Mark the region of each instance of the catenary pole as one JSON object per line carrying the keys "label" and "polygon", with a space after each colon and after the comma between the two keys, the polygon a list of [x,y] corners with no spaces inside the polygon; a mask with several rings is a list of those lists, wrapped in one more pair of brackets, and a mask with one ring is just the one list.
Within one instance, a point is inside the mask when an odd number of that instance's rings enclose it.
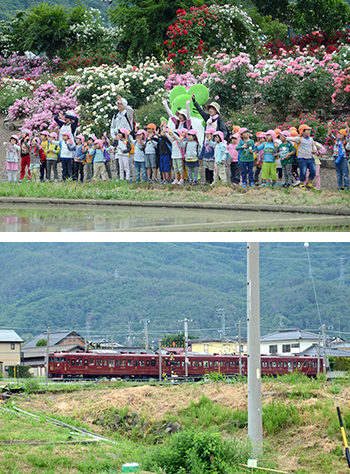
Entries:
{"label": "catenary pole", "polygon": [[259,278],[259,243],[255,242],[248,242],[247,247],[247,309],[248,331],[248,435],[252,443],[253,449],[253,458],[261,457],[263,451],[262,438],[262,416],[261,393],[261,369],[260,346],[260,301]]}
{"label": "catenary pole", "polygon": [[46,354],[46,362],[45,379],[45,386],[49,385],[48,384],[48,380],[49,364],[49,336],[50,330],[48,326],[47,331],[47,337]]}

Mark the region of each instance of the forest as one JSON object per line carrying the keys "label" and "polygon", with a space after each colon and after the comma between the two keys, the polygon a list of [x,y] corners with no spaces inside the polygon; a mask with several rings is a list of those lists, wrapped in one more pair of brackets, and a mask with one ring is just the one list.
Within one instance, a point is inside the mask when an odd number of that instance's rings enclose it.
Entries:
{"label": "forest", "polygon": [[[217,309],[226,308],[226,337],[237,336],[237,324],[241,319],[244,329],[246,316],[246,270],[247,256],[246,243],[80,243],[0,243],[0,264],[3,272],[0,281],[0,327],[14,329],[26,340],[50,327],[50,331],[61,330],[76,330],[84,337],[88,328],[91,335],[108,337],[125,345],[129,332],[133,343],[140,344],[143,333],[142,319],[149,319],[149,341],[166,334],[176,334],[183,331],[183,324],[179,320],[190,319],[189,332],[198,337],[220,337],[221,323]],[[335,335],[341,331],[343,338],[348,334],[350,320],[348,311],[350,272],[350,245],[346,243],[311,243],[307,250],[302,243],[277,243],[260,243],[261,334],[273,332],[280,328],[297,327],[317,333],[321,324],[326,324],[328,334]],[[318,315],[314,286],[320,313]],[[341,267],[344,276],[340,281]],[[308,260],[309,252],[311,268]]]}

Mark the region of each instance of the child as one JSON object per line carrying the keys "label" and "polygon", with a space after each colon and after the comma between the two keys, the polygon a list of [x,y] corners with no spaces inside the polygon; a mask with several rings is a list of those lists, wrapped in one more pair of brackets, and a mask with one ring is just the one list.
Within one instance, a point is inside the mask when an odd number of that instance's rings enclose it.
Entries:
{"label": "child", "polygon": [[238,161],[238,152],[236,148],[238,144],[239,135],[240,134],[236,133],[231,136],[231,142],[227,147],[227,149],[231,158],[230,169],[231,181],[231,185],[234,186],[239,185],[240,181],[241,171],[241,167],[239,162]]}
{"label": "child", "polygon": [[[112,180],[111,163],[111,156],[114,150],[114,149],[111,145],[111,143],[106,131],[105,131],[101,138],[104,148],[105,166],[105,170],[108,176],[108,180]],[[107,150],[107,149],[111,151],[107,151]]]}
{"label": "child", "polygon": [[[339,130],[336,137],[333,148],[333,155],[336,173],[337,175],[338,190],[349,190],[349,172],[347,156],[346,150],[348,145],[349,139],[349,126],[348,128]],[[334,139],[335,138],[332,132],[332,123],[330,120],[328,123],[328,135]]]}
{"label": "child", "polygon": [[116,153],[119,161],[120,173],[120,180],[124,180],[124,170],[126,175],[126,180],[129,181],[130,177],[129,157],[129,153],[131,149],[130,142],[127,140],[128,130],[123,128],[118,131],[118,141]]}
{"label": "child", "polygon": [[196,185],[198,178],[199,156],[199,147],[197,134],[197,130],[190,130],[188,133],[188,142],[179,141],[179,146],[185,149],[185,162],[188,169],[188,185]]}
{"label": "child", "polygon": [[26,166],[28,169],[28,178],[26,179],[30,180],[31,179],[30,168],[30,156],[29,152],[30,146],[30,141],[31,131],[27,129],[23,128],[21,131],[21,137],[18,144],[21,148],[21,168],[19,182],[21,183],[24,178],[26,174]]}
{"label": "child", "polygon": [[53,172],[54,182],[58,182],[58,173],[57,168],[58,160],[60,149],[59,145],[55,145],[51,142],[56,141],[57,143],[57,133],[53,132],[48,134],[48,146],[46,152],[46,166],[47,180],[51,182],[51,169]]}
{"label": "child", "polygon": [[45,155],[45,160],[42,160],[40,164],[40,181],[44,182],[45,178],[45,173],[46,175],[46,180],[47,178],[47,174],[46,155],[49,143],[48,140],[49,131],[41,131],[40,134],[40,144],[43,151]]}
{"label": "child", "polygon": [[[183,185],[184,181],[183,158],[182,152],[183,148],[180,148],[179,144],[180,136],[180,130],[176,130],[173,132],[168,128],[166,131],[166,136],[170,141],[172,145],[172,153],[171,157],[175,176],[172,185],[178,184],[179,185]],[[180,174],[180,180],[176,178]]]}
{"label": "child", "polygon": [[104,148],[102,140],[97,140],[94,142],[94,146],[95,152],[93,160],[94,168],[93,181],[100,179],[107,181],[107,176],[105,170],[105,165]]}
{"label": "child", "polygon": [[214,180],[215,154],[215,148],[212,143],[213,139],[213,134],[217,131],[213,128],[209,127],[205,132],[205,139],[201,151],[199,159],[201,163],[202,160],[205,171],[205,184],[212,184]]}
{"label": "child", "polygon": [[165,98],[162,102],[168,114],[170,119],[171,119],[175,126],[175,129],[186,128],[189,130],[192,126],[191,121],[190,107],[189,109],[190,100],[186,100],[186,110],[182,109],[178,111],[176,111],[176,118],[175,116],[172,112],[167,103],[166,99]]}
{"label": "child", "polygon": [[147,171],[148,182],[152,182],[151,175],[153,178],[153,182],[157,182],[157,166],[156,153],[156,149],[158,145],[158,138],[155,133],[156,132],[156,128],[155,124],[151,123],[147,125],[146,130],[145,153],[145,164]]}
{"label": "child", "polygon": [[[77,135],[75,138],[75,145],[73,167],[73,180],[75,181],[79,180],[79,182],[83,184],[84,178],[84,162],[85,158],[84,143],[85,139],[83,135]],[[79,175],[80,175],[80,179],[79,179]]]}
{"label": "child", "polygon": [[241,152],[239,157],[241,166],[242,180],[242,187],[246,189],[247,183],[247,174],[249,179],[250,187],[254,188],[254,177],[253,173],[254,159],[254,152],[255,148],[254,141],[249,138],[249,133],[248,129],[243,127],[239,130],[239,134],[241,139],[236,147],[236,150]]}
{"label": "child", "polygon": [[[316,170],[315,161],[312,154],[317,152],[314,141],[310,136],[311,132],[311,128],[307,125],[303,125],[299,127],[300,137],[286,137],[286,140],[297,144],[298,148],[297,152],[299,168],[300,168],[300,189],[316,189],[312,182],[316,174]],[[306,172],[309,168],[309,176],[308,181],[306,185],[304,183],[306,179]]]}
{"label": "child", "polygon": [[230,156],[227,150],[226,141],[225,143],[223,132],[219,131],[213,134],[214,142],[211,143],[215,146],[215,161],[214,176],[214,180],[211,186],[217,184],[219,179],[225,184],[227,183],[226,168],[226,160],[229,160]]}
{"label": "child", "polygon": [[93,174],[93,161],[95,153],[94,143],[97,138],[92,134],[91,133],[88,137],[86,146],[84,147],[85,157],[86,177],[86,181],[89,182],[92,180]]}
{"label": "child", "polygon": [[[264,150],[259,150],[261,151],[257,151],[256,156],[257,156],[256,163],[256,167],[254,175],[254,182],[256,186],[258,184],[262,166],[263,160]],[[262,144],[266,141],[266,135],[264,132],[260,131],[256,133],[257,140],[255,146],[256,148]]]}
{"label": "child", "polygon": [[21,147],[18,145],[19,137],[16,135],[12,135],[10,138],[10,142],[4,142],[4,145],[7,146],[5,168],[8,172],[8,182],[12,182],[17,183],[18,159],[19,161]]}
{"label": "child", "polygon": [[58,141],[51,141],[55,145],[59,144],[60,148],[60,158],[62,166],[62,182],[72,178],[72,164],[74,155],[75,145],[72,139],[72,134],[68,131],[64,131],[61,133],[62,139]]}
{"label": "child", "polygon": [[[316,188],[317,190],[321,190],[321,183],[320,170],[321,162],[319,156],[322,155],[326,154],[327,152],[326,148],[320,143],[315,141],[315,146],[317,150],[317,152],[312,155],[315,161],[316,171],[315,177],[316,183]],[[307,175],[306,179],[308,179],[308,172],[307,170]],[[307,182],[307,180],[305,184],[306,186]]]}
{"label": "child", "polygon": [[145,152],[144,154],[146,135],[146,130],[141,129],[136,132],[136,139],[133,139],[131,135],[128,136],[128,138],[135,147],[134,155],[135,177],[136,182],[140,182],[140,175],[142,172],[142,181],[145,182],[147,181],[147,173],[145,165]]}
{"label": "child", "polygon": [[[283,178],[283,171],[281,161],[278,154],[277,154],[276,159],[276,167],[277,181],[277,185],[283,186],[284,185]],[[277,128],[274,130],[276,134],[276,138],[274,142],[276,144],[277,148],[277,150],[279,146],[282,142],[280,138],[281,130]]]}
{"label": "child", "polygon": [[257,152],[263,150],[263,158],[261,178],[262,178],[262,182],[261,186],[266,186],[269,179],[271,178],[273,186],[276,186],[277,177],[276,164],[277,148],[277,144],[275,144],[276,136],[276,132],[273,130],[268,130],[266,133],[266,142],[263,143],[256,148]]}
{"label": "child", "polygon": [[160,170],[163,179],[161,183],[163,184],[170,183],[171,167],[171,158],[172,148],[171,143],[169,139],[166,135],[166,129],[161,127],[160,132],[160,137],[159,137],[157,150],[159,154],[160,162]]}
{"label": "child", "polygon": [[40,148],[39,139],[35,137],[34,136],[31,140],[30,155],[30,167],[32,179],[35,183],[40,181]]}
{"label": "child", "polygon": [[294,157],[296,152],[294,147],[291,142],[287,142],[286,137],[290,136],[290,131],[281,131],[280,136],[281,143],[278,147],[279,159],[280,157],[283,173],[284,183],[284,187],[288,188],[292,186],[293,180],[292,170],[293,162]]}
{"label": "child", "polygon": [[[293,184],[294,187],[299,185],[300,183],[298,170],[299,166],[297,158],[297,153],[298,147],[296,143],[292,143],[296,151],[296,153],[293,158],[292,172],[294,181]],[[299,136],[298,132],[295,127],[291,127],[289,130],[290,132],[290,136],[293,137],[297,137]]]}

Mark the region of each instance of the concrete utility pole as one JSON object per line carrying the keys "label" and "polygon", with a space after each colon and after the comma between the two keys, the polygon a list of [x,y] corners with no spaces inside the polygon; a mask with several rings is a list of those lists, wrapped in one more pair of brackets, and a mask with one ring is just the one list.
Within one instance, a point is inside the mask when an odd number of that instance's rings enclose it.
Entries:
{"label": "concrete utility pole", "polygon": [[321,341],[321,334],[319,331],[318,340],[318,345],[317,362],[317,375],[321,374],[320,373],[320,357]]}
{"label": "concrete utility pole", "polygon": [[259,243],[255,242],[247,242],[247,303],[248,345],[248,434],[253,446],[253,457],[256,458],[262,455],[263,450],[262,429],[261,379],[260,337],[260,301],[259,278]]}
{"label": "concrete utility pole", "polygon": [[144,323],[145,342],[145,348],[147,353],[149,348],[148,335],[148,325],[150,322],[150,320],[146,319],[141,319],[140,323]]}
{"label": "concrete utility pole", "polygon": [[323,323],[322,327],[323,345],[323,373],[326,374],[326,339],[325,330],[325,326]]}
{"label": "concrete utility pole", "polygon": [[184,333],[185,351],[185,375],[187,378],[188,374],[188,322],[192,322],[193,321],[186,318],[183,320],[178,320],[178,322],[183,322],[184,324]]}
{"label": "concrete utility pole", "polygon": [[47,331],[47,338],[46,355],[46,362],[45,379],[45,386],[49,385],[48,384],[48,380],[49,364],[49,333],[50,331],[48,326]]}
{"label": "concrete utility pole", "polygon": [[241,339],[241,321],[239,321],[239,374],[242,375],[242,365],[241,367],[242,362]]}

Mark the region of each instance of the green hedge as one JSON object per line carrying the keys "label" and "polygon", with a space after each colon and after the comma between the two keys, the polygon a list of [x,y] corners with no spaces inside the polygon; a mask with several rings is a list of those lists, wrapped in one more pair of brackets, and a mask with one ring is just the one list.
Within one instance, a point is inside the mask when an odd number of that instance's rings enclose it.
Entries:
{"label": "green hedge", "polygon": [[19,365],[19,366],[9,366],[8,369],[8,376],[11,378],[15,377],[14,376],[14,368],[16,367],[16,377],[18,377],[18,368],[19,370],[19,377],[22,378],[29,378],[31,377],[31,373],[30,375],[29,371],[31,367],[27,366],[23,366]]}

